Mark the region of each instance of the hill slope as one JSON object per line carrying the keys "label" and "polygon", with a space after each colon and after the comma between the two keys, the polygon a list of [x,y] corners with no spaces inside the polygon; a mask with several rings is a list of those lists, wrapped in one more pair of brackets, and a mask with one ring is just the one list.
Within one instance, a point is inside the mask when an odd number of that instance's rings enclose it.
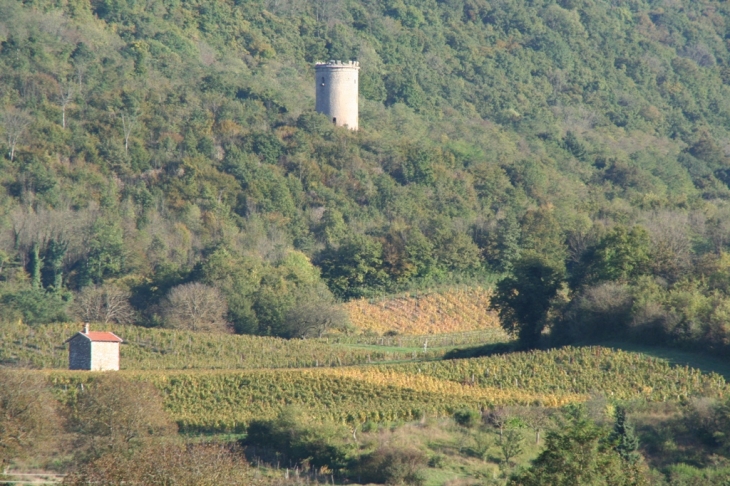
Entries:
{"label": "hill slope", "polygon": [[[164,297],[173,286],[196,280],[221,289],[228,301],[230,319],[240,332],[287,334],[286,313],[315,294],[321,297],[320,278],[336,296],[346,299],[475,278],[506,270],[521,251],[533,250],[562,260],[580,253],[592,226],[643,223],[657,242],[669,227],[692,234],[696,254],[725,249],[729,167],[725,144],[730,120],[728,4],[720,1],[635,2],[581,1],[489,2],[478,0],[440,2],[295,0],[252,2],[5,1],[0,6],[0,91],[4,158],[0,167],[0,272],[4,315],[22,316],[28,322],[63,320],[71,309],[67,292],[109,283],[128,290],[139,319],[158,324]],[[329,59],[358,59],[361,64],[361,132],[350,133],[313,114],[312,62]],[[655,273],[681,275],[684,270],[661,267]],[[675,246],[666,261],[680,261]]]}
{"label": "hill slope", "polygon": [[[490,329],[463,333],[385,338],[374,336],[340,336],[318,339],[286,339],[258,336],[239,336],[217,333],[203,333],[163,329],[151,329],[135,326],[110,325],[105,327],[124,339],[121,349],[121,369],[126,370],[299,368],[314,367],[335,367],[408,360],[436,359],[458,346],[505,342],[508,337],[499,329]],[[68,365],[68,346],[63,343],[80,329],[77,324],[58,324],[29,327],[20,323],[0,324],[0,367],[48,369],[66,369]]]}
{"label": "hill slope", "polygon": [[489,310],[489,291],[478,287],[471,289],[455,289],[438,292],[432,292],[409,296],[397,296],[375,301],[360,299],[348,302],[346,306],[352,325],[360,331],[382,334],[390,333],[417,335],[476,331],[488,329],[500,329],[496,313]]}
{"label": "hill slope", "polygon": [[[589,400],[590,394],[607,396],[614,400],[679,401],[698,396],[718,397],[727,394],[725,379],[715,373],[705,374],[692,368],[670,366],[667,362],[638,354],[599,348],[566,348],[547,352],[519,353],[487,358],[398,365],[296,370],[190,371],[122,371],[122,375],[132,379],[151,382],[164,393],[167,410],[183,429],[194,431],[242,431],[250,420],[272,418],[286,406],[300,406],[316,419],[357,425],[366,421],[385,422],[421,419],[422,415],[446,415],[466,406],[476,410],[497,405],[535,405],[552,407]],[[75,400],[81,384],[94,380],[98,373],[58,371],[39,372],[48,377],[64,400]]]}

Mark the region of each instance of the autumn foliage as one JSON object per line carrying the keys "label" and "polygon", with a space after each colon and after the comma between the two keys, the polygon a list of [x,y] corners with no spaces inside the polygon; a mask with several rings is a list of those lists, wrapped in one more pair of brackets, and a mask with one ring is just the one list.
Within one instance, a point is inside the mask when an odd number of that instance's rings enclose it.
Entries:
{"label": "autumn foliage", "polygon": [[499,328],[499,322],[496,313],[488,310],[491,293],[488,289],[478,287],[474,288],[454,289],[441,292],[430,292],[419,295],[394,297],[377,301],[362,299],[352,301],[346,304],[352,324],[360,331],[381,334],[392,332],[409,335],[439,334],[479,330],[487,328]]}

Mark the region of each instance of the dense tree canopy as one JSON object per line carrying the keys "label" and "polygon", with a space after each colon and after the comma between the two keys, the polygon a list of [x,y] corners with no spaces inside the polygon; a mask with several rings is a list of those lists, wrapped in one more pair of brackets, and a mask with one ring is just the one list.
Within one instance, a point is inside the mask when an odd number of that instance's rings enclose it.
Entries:
{"label": "dense tree canopy", "polygon": [[[726,144],[730,122],[730,54],[727,44],[728,3],[716,1],[535,1],[289,0],[176,2],[0,0],[0,204],[0,292],[4,315],[35,323],[68,319],[74,294],[90,286],[113,285],[128,293],[139,323],[163,324],[162,304],[172,288],[194,282],[217,287],[229,305],[226,318],[239,332],[278,333],[299,294],[318,293],[322,280],[336,297],[344,299],[442,283],[482,280],[491,273],[510,272],[524,250],[566,262],[575,289],[614,279],[628,285],[643,275],[658,275],[671,285],[701,272],[697,262],[725,251],[730,241],[730,161]],[[332,59],[361,61],[361,131],[352,134],[313,112],[313,62]]]}
{"label": "dense tree canopy", "polygon": [[6,370],[0,370],[0,467],[5,469],[12,459],[22,456],[33,451],[39,451],[53,443],[60,428],[60,421],[55,408],[55,402],[42,377],[29,373],[19,373]]}
{"label": "dense tree canopy", "polygon": [[510,333],[517,336],[522,345],[531,348],[539,345],[542,332],[548,323],[548,314],[552,301],[557,295],[563,282],[564,271],[561,266],[537,256],[528,254],[517,261],[512,276],[501,280],[498,285],[490,307],[498,311],[502,326]]}
{"label": "dense tree canopy", "polygon": [[530,469],[512,478],[509,484],[515,486],[530,486],[534,485],[549,486],[587,485],[594,486],[633,486],[650,484],[637,463],[625,460],[622,453],[612,448],[607,431],[593,423],[579,407],[568,412],[565,421],[560,429],[547,434],[545,449],[534,462]]}

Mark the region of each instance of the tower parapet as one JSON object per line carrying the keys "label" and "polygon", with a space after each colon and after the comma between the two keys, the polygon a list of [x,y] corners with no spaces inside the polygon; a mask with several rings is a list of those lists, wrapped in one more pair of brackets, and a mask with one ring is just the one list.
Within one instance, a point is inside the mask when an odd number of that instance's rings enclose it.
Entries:
{"label": "tower parapet", "polygon": [[358,120],[359,116],[358,107],[359,62],[355,61],[344,62],[331,60],[325,63],[315,63],[316,83],[316,111],[327,115],[336,126],[346,126],[352,130],[358,130],[359,126]]}

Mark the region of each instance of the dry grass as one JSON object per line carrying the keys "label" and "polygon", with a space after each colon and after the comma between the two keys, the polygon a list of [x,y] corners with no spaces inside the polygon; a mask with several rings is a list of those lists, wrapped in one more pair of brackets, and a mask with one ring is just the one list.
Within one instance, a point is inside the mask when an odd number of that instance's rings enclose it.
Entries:
{"label": "dry grass", "polygon": [[418,335],[463,332],[500,327],[496,313],[488,310],[491,292],[487,289],[478,288],[456,289],[413,296],[396,297],[376,302],[371,302],[365,299],[352,301],[346,304],[352,324],[362,332],[382,334],[392,331],[405,335]]}

